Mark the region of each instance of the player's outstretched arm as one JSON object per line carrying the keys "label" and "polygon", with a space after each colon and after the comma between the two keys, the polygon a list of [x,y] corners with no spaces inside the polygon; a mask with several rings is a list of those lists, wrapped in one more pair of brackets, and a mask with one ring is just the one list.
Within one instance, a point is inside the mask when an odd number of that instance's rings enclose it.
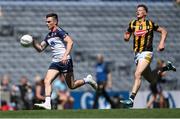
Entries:
{"label": "player's outstretched arm", "polygon": [[44,41],[43,41],[40,43],[39,43],[35,40],[33,40],[33,46],[38,52],[42,52],[47,46],[46,42]]}
{"label": "player's outstretched arm", "polygon": [[165,41],[167,36],[167,32],[165,28],[161,27],[160,27],[156,30],[161,33],[161,37],[160,42],[157,49],[159,51],[163,51],[165,48]]}

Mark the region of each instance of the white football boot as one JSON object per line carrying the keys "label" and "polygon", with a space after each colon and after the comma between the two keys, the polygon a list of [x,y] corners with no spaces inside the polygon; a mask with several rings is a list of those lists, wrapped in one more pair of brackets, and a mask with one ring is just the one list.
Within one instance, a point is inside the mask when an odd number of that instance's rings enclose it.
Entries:
{"label": "white football boot", "polygon": [[89,84],[96,90],[97,90],[97,86],[98,87],[96,82],[93,78],[92,75],[88,75],[86,76],[88,77],[84,78],[85,82]]}
{"label": "white football boot", "polygon": [[43,103],[41,104],[33,104],[36,106],[49,110],[51,110],[51,105],[49,104]]}

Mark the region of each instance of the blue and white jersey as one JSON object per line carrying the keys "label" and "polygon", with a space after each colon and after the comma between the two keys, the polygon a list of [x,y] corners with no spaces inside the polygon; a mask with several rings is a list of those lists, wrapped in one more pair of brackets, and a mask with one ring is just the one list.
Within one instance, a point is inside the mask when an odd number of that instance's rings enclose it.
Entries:
{"label": "blue and white jersey", "polygon": [[[44,40],[47,44],[48,45],[51,47],[53,55],[52,53],[52,62],[60,62],[60,60],[63,56],[66,51],[66,43],[64,42],[64,38],[69,34],[62,29],[63,28],[60,28],[56,29],[56,30],[52,32],[52,31],[48,33],[45,39]],[[71,59],[70,55],[68,55],[67,59]]]}

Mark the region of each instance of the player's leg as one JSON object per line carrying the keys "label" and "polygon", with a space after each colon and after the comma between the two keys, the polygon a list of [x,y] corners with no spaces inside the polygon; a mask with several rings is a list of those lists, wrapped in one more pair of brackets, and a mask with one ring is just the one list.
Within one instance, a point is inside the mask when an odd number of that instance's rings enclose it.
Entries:
{"label": "player's leg", "polygon": [[49,69],[46,74],[44,82],[45,86],[45,102],[41,104],[34,104],[37,106],[42,107],[46,109],[51,109],[51,99],[52,85],[51,85],[54,79],[58,76],[59,72],[58,70],[53,69]]}
{"label": "player's leg", "polygon": [[95,89],[97,89],[97,83],[96,83],[91,75],[89,75],[86,77],[82,79],[76,80],[74,78],[73,67],[73,63],[71,59],[69,60],[68,60],[67,64],[62,66],[61,72],[62,72],[65,79],[69,88],[71,89],[75,89],[87,83],[88,84],[89,84]]}
{"label": "player's leg", "polygon": [[174,66],[172,62],[168,61],[167,60],[166,66],[165,66],[161,68],[159,73],[166,71],[172,71],[170,70],[175,71],[176,71],[176,67]]}
{"label": "player's leg", "polygon": [[133,105],[134,99],[140,87],[141,83],[141,78],[143,73],[149,66],[153,56],[153,53],[148,51],[146,51],[139,53],[135,54],[135,61],[137,65],[136,64],[136,69],[134,75],[134,82],[131,94],[129,99],[127,100],[122,100],[120,101],[123,105],[124,103],[126,107],[132,107]]}
{"label": "player's leg", "polygon": [[129,99],[127,100],[121,100],[121,103],[128,107],[132,107],[133,105],[134,99],[140,87],[141,83],[141,79],[143,71],[149,66],[150,62],[149,62],[145,59],[140,59],[138,62],[137,67],[136,65],[136,70],[134,76],[134,82],[132,90],[132,92]]}
{"label": "player's leg", "polygon": [[93,109],[98,109],[98,100],[101,95],[102,91],[101,87],[100,89],[100,84],[98,84],[98,87],[95,94],[94,98]]}
{"label": "player's leg", "polygon": [[91,75],[88,75],[86,78],[77,80],[74,79],[74,75],[73,72],[69,72],[67,73],[63,73],[64,76],[67,84],[70,89],[75,89],[87,83],[91,85],[94,89],[97,89],[97,84],[93,79]]}
{"label": "player's leg", "polygon": [[98,87],[95,94],[94,99],[93,109],[98,109],[98,101],[100,96],[102,95],[103,89],[104,86],[102,85],[104,85],[103,82],[98,82]]}
{"label": "player's leg", "polygon": [[143,73],[143,77],[150,83],[152,84],[150,85],[156,85],[157,82],[159,77],[161,77],[161,75],[163,72],[173,70],[171,71],[176,71],[176,68],[169,60],[166,65],[163,67],[161,69],[152,71],[149,65],[146,69],[145,69]]}
{"label": "player's leg", "polygon": [[82,79],[78,80],[74,80],[74,76],[73,72],[69,72],[67,73],[63,73],[63,75],[66,81],[67,85],[70,89],[75,89],[85,84],[85,81]]}
{"label": "player's leg", "polygon": [[144,70],[144,72],[142,74],[145,79],[150,83],[152,84],[150,85],[155,85],[157,82],[158,78],[159,78],[157,70],[156,72],[152,72],[150,65]]}
{"label": "player's leg", "polygon": [[113,101],[108,94],[105,89],[105,86],[103,86],[102,90],[102,94],[109,103],[110,103],[111,107],[111,108],[115,108],[116,107]]}
{"label": "player's leg", "polygon": [[149,65],[150,63],[146,61],[148,60],[143,59],[139,60],[138,62],[134,76],[134,84],[132,89],[132,93],[130,97],[130,98],[134,100],[135,97],[139,89],[141,84],[141,80],[142,74],[147,67],[149,67]]}
{"label": "player's leg", "polygon": [[54,79],[59,75],[59,71],[58,70],[50,69],[47,71],[47,73],[45,77],[44,84],[45,82],[45,95],[46,97],[50,97],[51,95],[52,89],[52,85],[51,85]]}

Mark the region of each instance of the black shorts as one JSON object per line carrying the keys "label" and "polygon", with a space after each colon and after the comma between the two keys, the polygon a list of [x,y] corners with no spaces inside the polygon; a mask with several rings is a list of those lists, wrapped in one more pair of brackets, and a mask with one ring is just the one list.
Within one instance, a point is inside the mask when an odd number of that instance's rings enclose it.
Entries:
{"label": "black shorts", "polygon": [[61,73],[64,73],[73,72],[73,64],[72,59],[69,59],[67,62],[67,64],[63,64],[62,62],[54,62],[50,64],[49,69],[53,69],[57,70]]}

